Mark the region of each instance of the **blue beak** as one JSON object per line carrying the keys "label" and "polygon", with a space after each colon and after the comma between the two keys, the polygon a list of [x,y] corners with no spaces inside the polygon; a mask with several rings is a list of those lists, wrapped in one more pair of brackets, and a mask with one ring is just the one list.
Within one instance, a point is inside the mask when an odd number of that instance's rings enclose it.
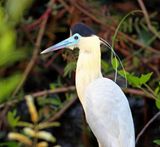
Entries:
{"label": "blue beak", "polygon": [[80,34],[75,34],[74,35],[56,44],[48,48],[41,52],[41,54],[48,53],[48,52],[55,51],[60,49],[65,48],[76,45],[78,43],[79,39],[78,39],[77,40],[77,35],[78,35],[78,38],[81,36],[79,35]]}

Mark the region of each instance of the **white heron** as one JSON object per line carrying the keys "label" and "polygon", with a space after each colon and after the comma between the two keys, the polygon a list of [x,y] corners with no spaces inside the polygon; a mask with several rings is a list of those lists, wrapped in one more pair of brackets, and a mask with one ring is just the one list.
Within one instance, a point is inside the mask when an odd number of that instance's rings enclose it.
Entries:
{"label": "white heron", "polygon": [[72,50],[78,47],[79,49],[79,55],[77,63],[76,72],[76,88],[78,96],[83,107],[85,113],[86,119],[90,127],[97,139],[100,147],[135,147],[135,137],[133,121],[131,112],[128,101],[126,97],[119,86],[113,81],[109,79],[102,76],[101,69],[101,54],[100,45],[102,42],[100,38],[95,35],[94,31],[84,24],[82,23],[76,23],[71,29],[71,36],[63,41],[52,46],[40,53],[45,53],[63,48],[68,48]]}

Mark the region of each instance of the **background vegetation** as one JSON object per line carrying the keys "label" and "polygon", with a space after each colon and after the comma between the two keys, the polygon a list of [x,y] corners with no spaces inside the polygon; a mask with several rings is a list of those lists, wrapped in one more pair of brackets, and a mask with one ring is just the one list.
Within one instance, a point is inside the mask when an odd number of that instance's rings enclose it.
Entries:
{"label": "background vegetation", "polygon": [[76,62],[78,55],[78,49],[72,52],[67,49],[44,55],[40,55],[41,51],[53,44],[68,37],[69,35],[69,27],[78,22],[84,22],[95,30],[99,36],[108,41],[112,46],[120,58],[126,71],[126,77],[128,81],[127,89],[125,86],[124,74],[119,62],[116,67],[116,57],[111,61],[111,52],[102,46],[102,69],[104,76],[109,78],[114,79],[115,69],[118,68],[119,75],[117,82],[123,89],[129,100],[133,115],[136,133],[137,147],[155,147],[160,145],[160,85],[160,17],[159,0],[149,1],[151,0],[135,0],[131,1],[127,0],[65,0],[40,0],[1,0],[0,3],[0,94],[0,146],[8,146],[12,147],[23,146],[36,146],[43,147],[47,146],[78,147],[97,147],[97,142],[85,121],[83,111],[77,97],[74,84]]}

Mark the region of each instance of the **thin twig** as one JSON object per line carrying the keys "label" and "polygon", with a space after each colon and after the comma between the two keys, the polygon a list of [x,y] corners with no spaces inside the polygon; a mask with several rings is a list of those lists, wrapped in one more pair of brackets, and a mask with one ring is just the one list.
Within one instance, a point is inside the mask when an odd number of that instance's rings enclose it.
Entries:
{"label": "thin twig", "polygon": [[6,125],[5,121],[4,117],[5,118],[7,113],[9,109],[9,106],[7,106],[1,111],[0,116],[0,121],[1,119],[0,124],[0,131],[2,128],[2,126],[3,128],[5,124]]}
{"label": "thin twig", "polygon": [[[23,85],[32,69],[34,66],[37,60],[38,56],[41,43],[42,38],[44,33],[45,28],[49,15],[49,10],[51,13],[51,8],[48,8],[45,17],[41,23],[39,31],[35,45],[35,47],[31,60],[28,64],[22,76],[22,78],[18,85],[14,91],[11,96],[13,98],[17,93]],[[5,109],[6,110],[8,110],[9,106],[9,104],[8,106],[6,102],[5,104],[1,104],[4,106],[2,107],[6,106]],[[3,111],[5,115],[7,112],[7,111]],[[52,4],[54,1],[55,0],[51,0]],[[17,101],[19,100],[14,100]]]}
{"label": "thin twig", "polygon": [[150,19],[146,8],[144,4],[143,0],[138,0],[138,2],[143,12],[147,25],[150,31],[154,34],[155,34],[156,37],[160,39],[160,35],[152,25]]}
{"label": "thin twig", "polygon": [[29,31],[36,27],[40,24],[42,23],[40,22],[44,21],[42,20],[47,18],[45,17],[48,17],[52,10],[51,7],[55,1],[56,0],[50,0],[49,4],[50,2],[50,7],[48,7],[44,13],[36,20],[32,23],[26,26],[26,30],[30,30]]}
{"label": "thin twig", "polygon": [[[34,66],[36,62],[38,57],[39,51],[41,44],[41,43],[44,33],[46,26],[47,21],[49,16],[50,11],[51,13],[51,8],[48,8],[45,13],[45,15],[43,15],[44,18],[42,22],[41,23],[39,31],[35,45],[35,47],[32,57],[25,70],[21,80],[19,84],[15,90],[12,95],[12,97],[14,97],[23,85],[32,69]],[[53,2],[53,0],[50,1]]]}
{"label": "thin twig", "polygon": [[12,95],[12,97],[14,97],[23,85],[26,80],[28,76],[35,64],[38,56],[40,46],[43,34],[44,34],[45,26],[47,21],[47,17],[46,20],[45,18],[41,25],[41,29],[39,31],[37,39],[35,46],[35,47],[32,58],[31,59],[27,66],[27,68],[25,70],[21,80],[17,87]]}
{"label": "thin twig", "polygon": [[58,0],[64,7],[71,15],[72,12],[70,8],[70,6],[68,6],[64,0]]}
{"label": "thin twig", "polygon": [[59,119],[66,111],[67,110],[75,103],[78,98],[76,97],[74,98],[73,98],[68,101],[64,104],[63,108],[62,108],[56,113],[52,116],[48,118],[50,119],[47,120],[47,122],[57,121],[55,120]]}
{"label": "thin twig", "polygon": [[156,113],[149,121],[143,128],[137,136],[136,140],[136,144],[137,144],[139,140],[143,133],[144,133],[151,123],[153,123],[154,120],[155,122],[155,118],[156,120],[159,115],[160,117],[160,111]]}
{"label": "thin twig", "polygon": [[[33,95],[31,96],[35,98],[38,97],[43,96],[49,94],[62,93],[62,92],[73,91],[75,90],[75,86],[69,86],[71,87],[67,87],[57,88],[52,90],[51,88],[51,90],[47,90],[41,91],[34,93],[28,95]],[[11,106],[17,103],[22,100],[24,99],[14,99],[12,100],[11,100],[7,102],[0,105],[0,109],[4,107],[5,106]]]}
{"label": "thin twig", "polygon": [[146,94],[144,91],[136,89],[130,88],[126,88],[122,90],[126,93],[127,93],[140,96],[144,96],[151,99],[155,99],[153,95],[148,93]]}
{"label": "thin twig", "polygon": [[[94,21],[99,24],[104,26],[110,29],[111,31],[115,32],[116,28],[114,28],[114,27],[103,22],[92,14],[93,13],[88,12],[87,10],[83,8],[72,0],[72,4],[79,10],[84,14],[89,17]],[[148,49],[148,50],[153,52],[156,53],[160,54],[160,51],[157,50],[151,47],[149,47],[138,41],[125,34],[124,33],[119,31],[118,33],[119,37],[124,38],[134,44],[143,48]]]}
{"label": "thin twig", "polygon": [[47,68],[48,67],[52,64],[50,63],[54,63],[52,62],[61,54],[63,50],[59,50],[61,51],[56,52],[52,58],[48,61],[47,62],[44,66]]}
{"label": "thin twig", "polygon": [[74,91],[75,90],[75,86],[72,86],[68,87],[64,87],[51,90],[53,89],[49,90],[47,90],[38,92],[31,94],[33,97],[37,97],[49,94],[60,93],[70,91]]}
{"label": "thin twig", "polygon": [[[60,93],[69,91],[73,91],[75,90],[75,86],[68,86],[70,87],[65,87],[48,90],[41,91],[29,94],[30,95],[31,95],[36,98],[37,97],[38,97],[50,94]],[[127,88],[123,89],[124,92],[130,94],[141,96],[144,96],[151,99],[154,99],[153,95],[149,94],[146,94],[144,91],[136,89],[130,88]],[[11,100],[7,102],[0,105],[0,109],[7,105],[11,106],[17,103],[23,99],[14,99],[12,100]]]}

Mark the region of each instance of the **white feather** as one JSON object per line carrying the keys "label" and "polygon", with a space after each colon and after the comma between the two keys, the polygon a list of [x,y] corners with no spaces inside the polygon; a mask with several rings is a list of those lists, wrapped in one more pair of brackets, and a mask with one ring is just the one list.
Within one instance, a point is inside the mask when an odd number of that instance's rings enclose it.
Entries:
{"label": "white feather", "polygon": [[76,75],[76,87],[78,95],[84,109],[87,121],[98,141],[100,147],[135,147],[134,129],[132,117],[131,113],[127,99],[124,94],[120,88],[116,83],[109,79],[102,77],[101,70],[101,62],[100,41],[97,36],[92,36],[90,37],[81,37],[81,38],[77,46],[79,47],[80,51],[77,64]]}
{"label": "white feather", "polygon": [[134,139],[135,141],[134,134],[134,129],[132,117],[128,102],[126,97],[123,93],[122,91],[116,83],[109,79],[105,78],[99,78],[94,81],[90,83],[85,92],[85,96],[84,100],[83,105],[85,112],[87,121],[100,144],[101,144],[101,147],[133,147],[135,146]]}

